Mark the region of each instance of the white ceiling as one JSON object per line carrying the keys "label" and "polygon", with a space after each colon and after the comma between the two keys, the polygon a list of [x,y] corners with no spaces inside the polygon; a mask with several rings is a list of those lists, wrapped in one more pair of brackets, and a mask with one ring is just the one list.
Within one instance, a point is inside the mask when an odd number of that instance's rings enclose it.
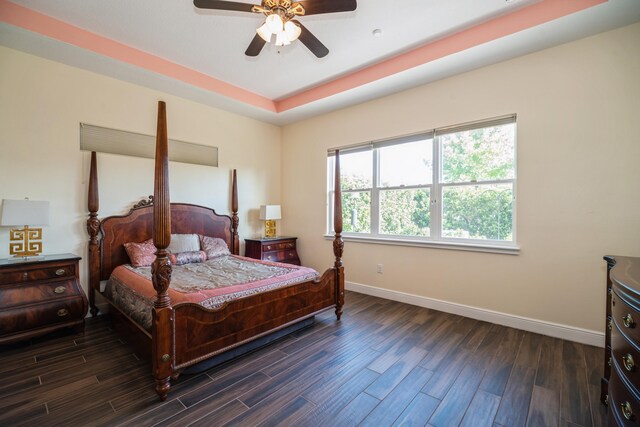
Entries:
{"label": "white ceiling", "polygon": [[[195,8],[190,0],[12,0],[12,2],[113,40],[200,72],[275,101],[288,97],[464,29],[541,0],[408,0],[398,1],[360,0],[356,11],[303,17],[298,19],[330,49],[329,55],[319,60],[299,42],[280,48],[267,44],[258,57],[245,57],[244,52],[264,18],[259,14],[225,11],[208,11]],[[608,2],[465,51],[282,113],[265,111],[183,83],[135,67],[7,24],[0,25],[0,43],[29,52],[145,85],[277,124],[283,124],[488,64],[634,22],[640,21],[640,0],[609,0]],[[382,29],[382,36],[373,37],[373,29]]]}

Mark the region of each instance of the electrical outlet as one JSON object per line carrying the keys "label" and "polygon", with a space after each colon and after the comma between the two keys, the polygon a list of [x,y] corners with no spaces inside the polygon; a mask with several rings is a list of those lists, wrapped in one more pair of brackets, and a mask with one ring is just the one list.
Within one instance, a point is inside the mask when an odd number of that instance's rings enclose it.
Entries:
{"label": "electrical outlet", "polygon": [[377,264],[377,273],[382,274],[383,272],[383,264]]}

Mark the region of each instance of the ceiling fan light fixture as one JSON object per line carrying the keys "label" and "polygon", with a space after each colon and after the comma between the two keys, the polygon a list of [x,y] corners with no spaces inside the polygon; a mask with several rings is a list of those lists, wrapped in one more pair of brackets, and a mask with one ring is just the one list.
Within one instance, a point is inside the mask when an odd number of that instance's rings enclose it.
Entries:
{"label": "ceiling fan light fixture", "polygon": [[267,23],[264,23],[263,25],[256,30],[257,34],[264,40],[268,43],[271,42],[272,35],[273,33],[271,32]]}
{"label": "ceiling fan light fixture", "polygon": [[284,24],[282,18],[277,14],[273,13],[268,16],[265,23],[268,27],[271,33],[278,34],[284,31]]}
{"label": "ceiling fan light fixture", "polygon": [[276,40],[275,45],[278,46],[285,46],[290,44],[290,42],[285,32],[281,32],[276,34]]}
{"label": "ceiling fan light fixture", "polygon": [[295,40],[299,37],[301,33],[301,29],[300,26],[291,21],[287,21],[284,26],[284,31],[286,35],[289,42],[293,42]]}

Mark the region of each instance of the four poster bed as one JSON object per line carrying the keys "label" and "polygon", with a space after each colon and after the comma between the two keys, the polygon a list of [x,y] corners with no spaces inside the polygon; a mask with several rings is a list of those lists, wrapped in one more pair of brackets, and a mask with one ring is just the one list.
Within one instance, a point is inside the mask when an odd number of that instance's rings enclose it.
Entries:
{"label": "four poster bed", "polygon": [[[339,321],[344,301],[344,272],[341,259],[343,251],[339,158],[336,152],[336,176],[334,220],[335,238],[332,245],[336,263],[321,275],[311,269],[248,259],[239,256],[237,180],[235,169],[232,178],[232,216],[218,215],[213,209],[189,204],[170,203],[169,192],[166,111],[164,102],[159,102],[155,165],[154,196],[147,201],[139,203],[126,215],[98,219],[98,190],[96,154],[92,151],[88,197],[89,269],[89,296],[92,315],[96,315],[95,293],[100,291],[108,299],[114,317],[122,319],[151,360],[156,392],[162,401],[166,399],[171,381],[187,368],[278,331],[282,332],[296,323],[333,307]],[[173,236],[199,235],[201,243],[216,238],[224,241],[223,255],[208,260],[209,252],[202,256],[207,260],[200,264],[172,265],[181,263],[179,255],[167,252]],[[131,244],[151,245],[156,256],[149,267],[131,267],[128,252]],[[193,277],[184,274],[201,274],[204,269],[212,276],[220,276],[217,283],[206,289],[193,285]],[[105,291],[101,291],[102,280],[108,280]]]}

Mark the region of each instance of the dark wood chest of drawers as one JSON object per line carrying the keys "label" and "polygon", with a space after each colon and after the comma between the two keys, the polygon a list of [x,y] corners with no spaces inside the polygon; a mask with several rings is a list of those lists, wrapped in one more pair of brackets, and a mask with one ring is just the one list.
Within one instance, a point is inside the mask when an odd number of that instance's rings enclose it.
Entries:
{"label": "dark wood chest of drawers", "polygon": [[87,300],[79,283],[79,257],[72,254],[46,255],[44,259],[23,261],[0,260],[0,344],[21,340],[44,334],[63,327],[72,327],[79,331],[84,325],[84,317],[87,312]]}
{"label": "dark wood chest of drawers", "polygon": [[276,237],[278,238],[249,239],[245,239],[245,256],[256,259],[300,265],[300,260],[297,253],[296,246],[297,237]]}
{"label": "dark wood chest of drawers", "polygon": [[604,375],[602,381],[601,399],[608,405],[609,421],[610,426],[640,426],[640,258],[617,257],[604,257],[608,264],[607,283],[607,313]]}

